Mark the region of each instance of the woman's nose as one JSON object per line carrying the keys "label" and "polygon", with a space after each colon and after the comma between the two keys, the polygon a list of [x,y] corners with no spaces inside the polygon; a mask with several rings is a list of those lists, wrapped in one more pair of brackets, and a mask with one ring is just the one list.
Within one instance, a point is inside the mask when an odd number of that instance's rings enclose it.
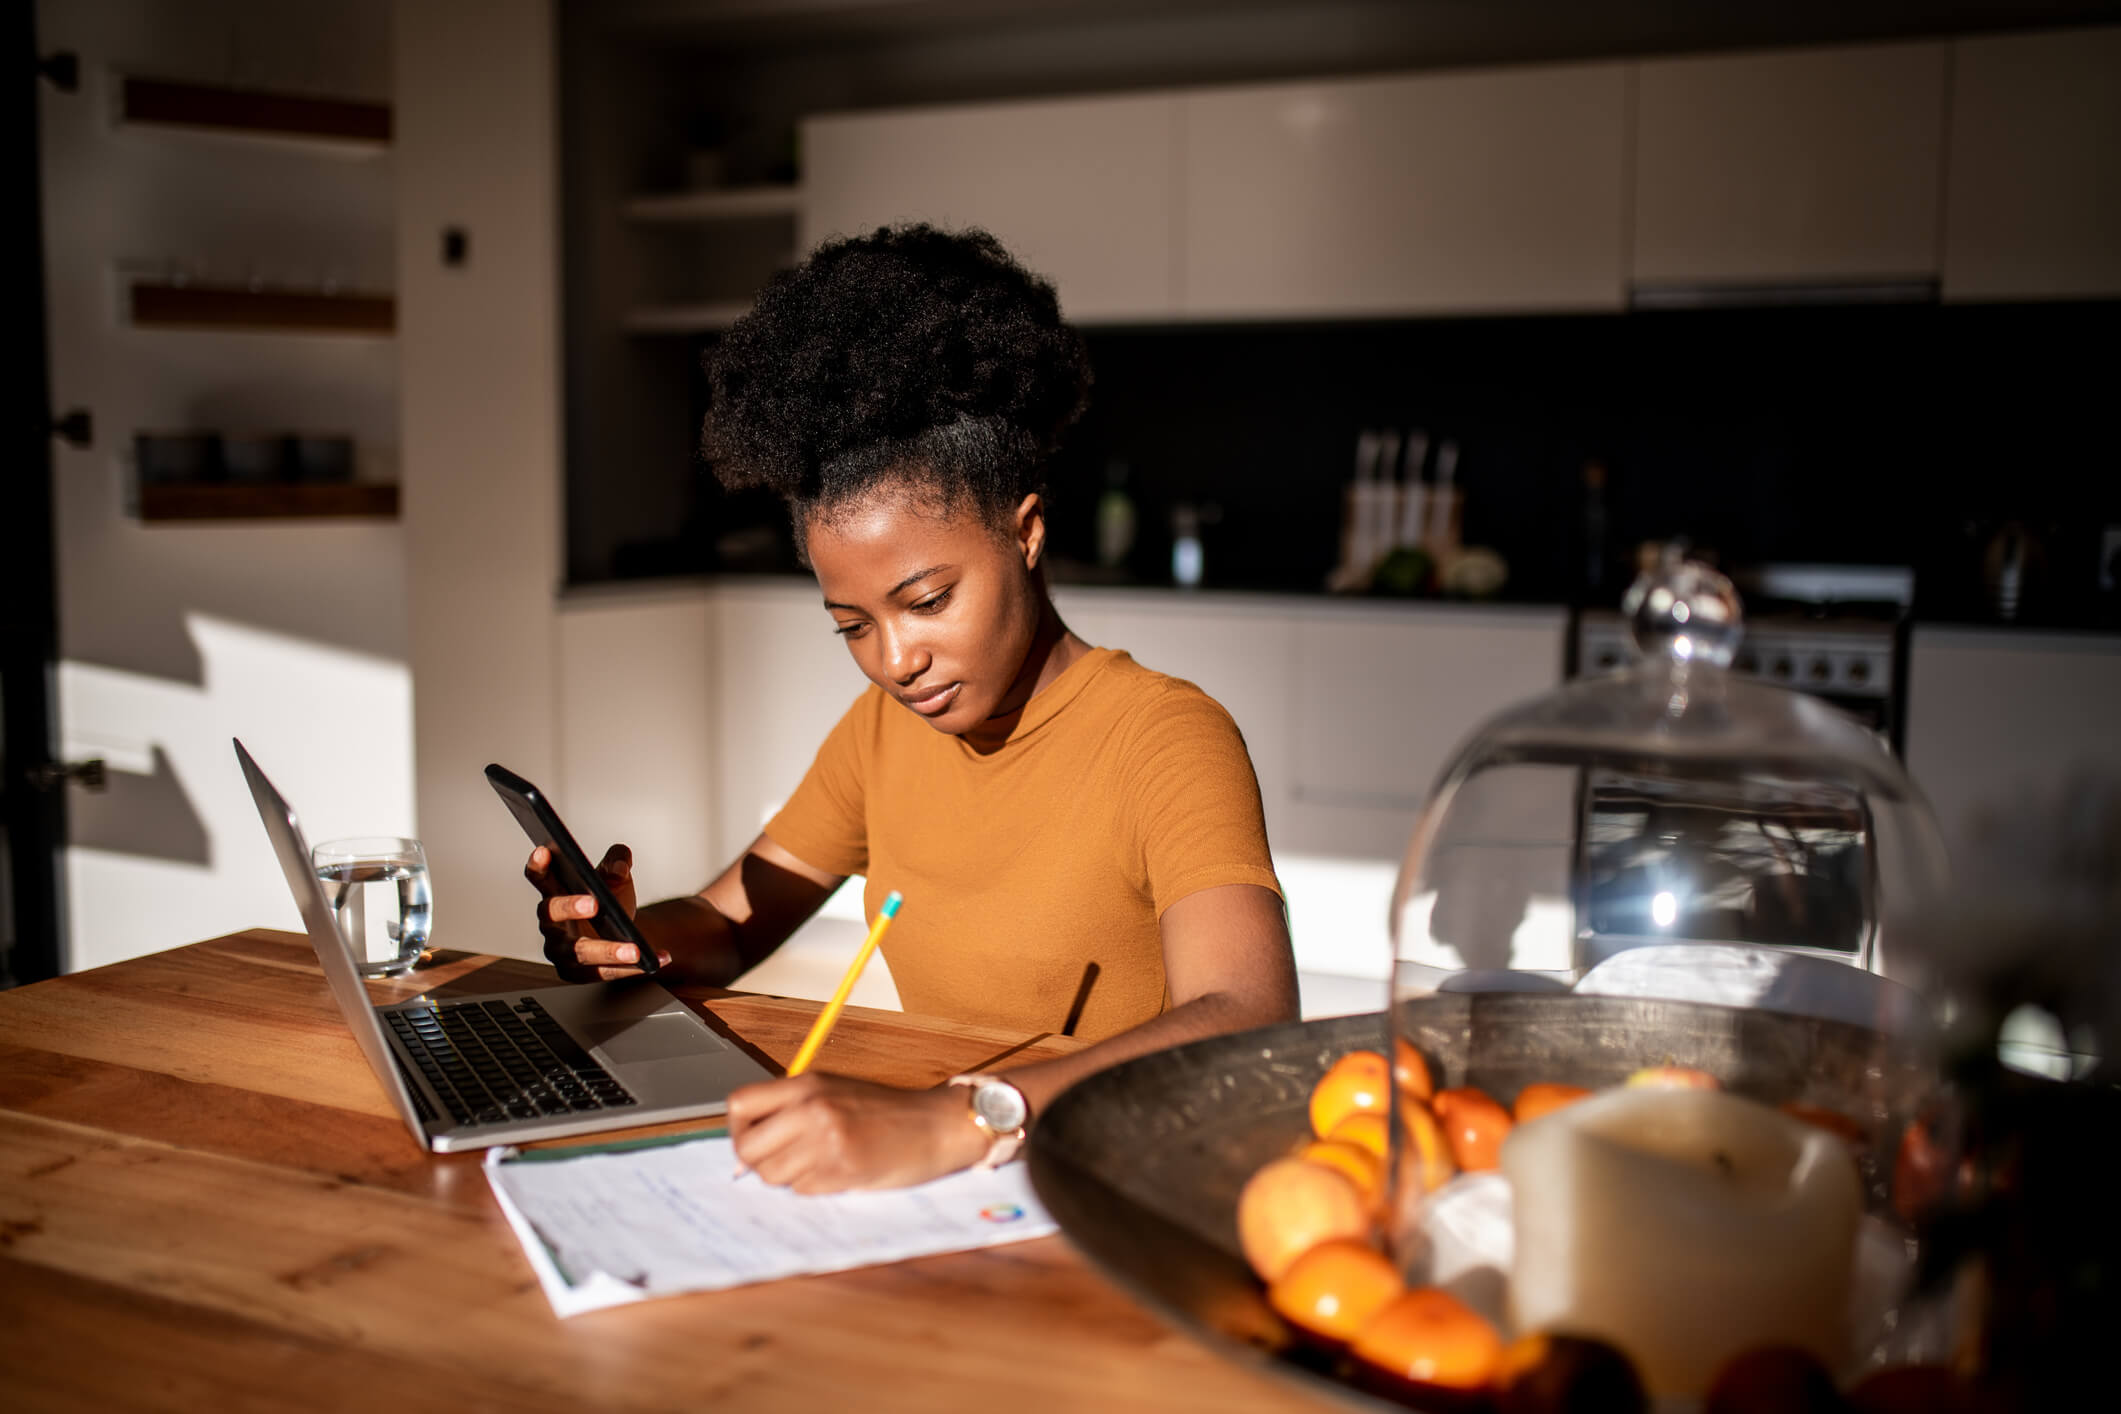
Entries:
{"label": "woman's nose", "polygon": [[901,685],[909,685],[918,679],[931,663],[932,657],[916,640],[914,636],[899,628],[883,629],[880,624],[880,632],[884,669],[892,680]]}

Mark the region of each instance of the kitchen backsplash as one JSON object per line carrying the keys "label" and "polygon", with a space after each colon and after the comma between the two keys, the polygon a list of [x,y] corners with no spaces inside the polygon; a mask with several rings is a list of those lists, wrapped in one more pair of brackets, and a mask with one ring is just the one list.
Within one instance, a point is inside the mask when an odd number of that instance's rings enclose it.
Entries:
{"label": "kitchen backsplash", "polygon": [[[2110,424],[2121,302],[2038,305],[1865,305],[1319,324],[1099,328],[1086,331],[1097,381],[1090,411],[1052,470],[1054,546],[1063,574],[1171,583],[1174,512],[1198,525],[1202,584],[1215,588],[1320,591],[1339,554],[1342,508],[1362,430],[1425,431],[1431,449],[1456,442],[1466,543],[1493,546],[1509,564],[1506,598],[1616,600],[1636,544],[1683,534],[1734,564],[1803,561],[1915,564],[1923,602],[1942,617],[1981,617],[1987,600],[1982,571],[2001,536],[2028,547],[2028,610],[2096,598],[2103,530],[2121,523],[2121,465]],[[574,581],[795,566],[777,512],[768,502],[724,498],[697,464],[666,471],[692,480],[692,517],[678,536],[650,525],[629,545],[569,544]],[[1099,501],[1122,489],[1132,512],[1132,542],[1118,570],[1100,569]],[[1107,499],[1105,556],[1119,528]],[[1598,492],[1586,488],[1590,463],[1604,468]]]}

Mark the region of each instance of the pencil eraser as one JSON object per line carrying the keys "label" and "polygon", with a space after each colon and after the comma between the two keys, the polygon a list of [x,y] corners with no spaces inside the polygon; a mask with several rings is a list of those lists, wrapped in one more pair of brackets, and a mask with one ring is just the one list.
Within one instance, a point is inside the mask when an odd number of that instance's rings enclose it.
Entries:
{"label": "pencil eraser", "polygon": [[903,900],[899,891],[893,890],[886,897],[880,909],[881,917],[894,917],[899,910]]}

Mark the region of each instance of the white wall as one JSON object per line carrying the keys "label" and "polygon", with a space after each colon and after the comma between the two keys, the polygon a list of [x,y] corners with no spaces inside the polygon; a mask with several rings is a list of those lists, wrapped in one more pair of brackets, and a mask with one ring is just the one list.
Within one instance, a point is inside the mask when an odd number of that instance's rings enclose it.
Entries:
{"label": "white wall", "polygon": [[403,530],[377,521],[143,525],[130,514],[132,436],[142,429],[350,432],[358,441],[363,478],[389,479],[396,457],[396,356],[390,340],[136,330],[121,320],[121,272],[188,273],[194,278],[390,289],[393,279],[391,158],[356,159],[117,126],[114,76],[121,73],[386,101],[390,97],[388,11],[376,0],[332,0],[296,8],[255,0],[45,0],[37,12],[42,48],[79,54],[83,88],[71,96],[39,84],[53,405],[93,410],[96,445],[54,448],[60,623],[59,720],[66,757],[103,756],[114,774],[106,794],[73,793],[68,857],[69,969],[93,966],[248,926],[298,924],[228,745],[239,734],[302,811],[313,838],[413,829]]}
{"label": "white wall", "polygon": [[[533,900],[521,875],[526,842],[482,778],[483,766],[496,760],[550,790],[559,790],[557,592],[560,579],[560,444],[553,22],[549,0],[399,0],[395,7],[395,84],[399,179],[397,213],[405,517],[420,821],[436,880],[436,943],[457,948],[524,952]],[[453,225],[469,234],[469,260],[461,268],[442,265],[442,232]]]}

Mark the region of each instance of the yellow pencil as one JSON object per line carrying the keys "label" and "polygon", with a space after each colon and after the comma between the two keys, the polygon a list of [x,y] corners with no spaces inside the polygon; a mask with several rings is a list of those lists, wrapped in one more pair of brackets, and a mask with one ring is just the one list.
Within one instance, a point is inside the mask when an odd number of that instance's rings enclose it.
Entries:
{"label": "yellow pencil", "polygon": [[896,889],[888,894],[866,939],[852,961],[834,994],[818,1016],[786,1073],[791,1079],[804,1073],[831,1032],[868,960],[877,947],[883,934],[902,904],[902,895]]}

